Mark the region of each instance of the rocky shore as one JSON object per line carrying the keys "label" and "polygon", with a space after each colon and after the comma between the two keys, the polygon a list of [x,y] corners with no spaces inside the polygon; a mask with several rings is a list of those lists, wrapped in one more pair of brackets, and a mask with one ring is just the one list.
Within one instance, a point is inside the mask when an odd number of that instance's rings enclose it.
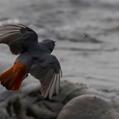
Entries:
{"label": "rocky shore", "polygon": [[97,119],[118,119],[118,114],[117,110],[113,108],[111,101],[102,95],[102,96],[94,91],[89,90],[89,89],[86,85],[82,84],[76,84],[66,81],[62,81],[61,84],[61,88],[60,93],[58,96],[54,96],[52,100],[44,99],[44,98],[40,96],[40,92],[39,88],[34,88],[33,90],[29,90],[28,86],[27,85],[23,85],[23,89],[18,92],[9,91],[5,90],[0,94],[0,119],[67,119]]}

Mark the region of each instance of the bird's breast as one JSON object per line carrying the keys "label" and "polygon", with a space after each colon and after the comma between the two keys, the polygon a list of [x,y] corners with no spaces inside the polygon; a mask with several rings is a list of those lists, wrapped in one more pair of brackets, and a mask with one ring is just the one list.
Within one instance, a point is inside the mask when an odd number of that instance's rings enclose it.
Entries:
{"label": "bird's breast", "polygon": [[31,55],[30,54],[26,52],[27,53],[23,53],[18,56],[15,62],[19,61],[20,62],[24,64],[29,68],[27,69],[30,69],[33,63],[33,59]]}

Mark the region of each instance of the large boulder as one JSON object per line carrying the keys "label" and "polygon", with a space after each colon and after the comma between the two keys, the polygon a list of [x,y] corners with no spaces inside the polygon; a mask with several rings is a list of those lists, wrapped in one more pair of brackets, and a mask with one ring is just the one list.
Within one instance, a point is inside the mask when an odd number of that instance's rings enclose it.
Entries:
{"label": "large boulder", "polygon": [[82,95],[84,96],[79,96],[74,98],[66,104],[62,110],[61,111],[57,119],[118,119],[115,114],[115,112],[109,103],[99,97],[92,95]]}

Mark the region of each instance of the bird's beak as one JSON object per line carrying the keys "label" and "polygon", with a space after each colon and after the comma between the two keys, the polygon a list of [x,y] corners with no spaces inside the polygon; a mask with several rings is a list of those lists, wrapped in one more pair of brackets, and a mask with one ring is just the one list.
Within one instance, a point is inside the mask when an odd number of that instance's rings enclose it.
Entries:
{"label": "bird's beak", "polygon": [[12,67],[8,70],[0,75],[0,81],[3,86],[10,90],[18,90],[20,87],[22,82],[27,75],[27,66],[24,64],[20,62],[16,62],[13,66],[14,67]]}

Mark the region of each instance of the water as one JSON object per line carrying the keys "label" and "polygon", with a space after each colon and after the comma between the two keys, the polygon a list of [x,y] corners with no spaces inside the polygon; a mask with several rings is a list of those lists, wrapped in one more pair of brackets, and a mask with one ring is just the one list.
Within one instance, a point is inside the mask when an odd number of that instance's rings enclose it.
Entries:
{"label": "water", "polygon": [[[27,25],[35,29],[39,35],[39,40],[46,38],[49,38],[57,40],[55,49],[54,53],[59,59],[61,63],[63,72],[63,79],[69,80],[75,82],[84,83],[91,87],[101,91],[107,90],[114,93],[112,96],[118,96],[119,86],[119,43],[119,11],[119,0],[59,0],[18,0],[20,1],[12,0],[0,0],[0,24],[7,23],[22,23]],[[0,72],[1,72],[10,66],[13,61],[16,58],[10,54],[8,47],[4,45],[4,46],[0,45],[0,66],[1,64]]]}

